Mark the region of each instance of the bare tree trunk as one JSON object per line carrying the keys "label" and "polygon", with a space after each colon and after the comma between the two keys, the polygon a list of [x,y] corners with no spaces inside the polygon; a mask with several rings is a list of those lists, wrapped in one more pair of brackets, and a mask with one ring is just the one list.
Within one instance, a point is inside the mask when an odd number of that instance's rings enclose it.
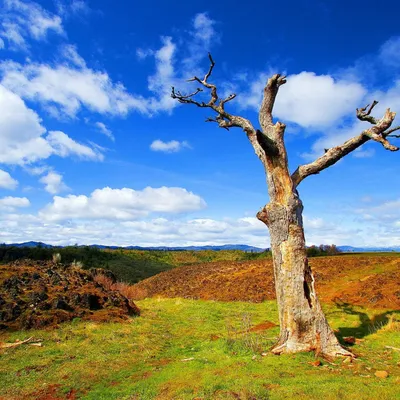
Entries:
{"label": "bare tree trunk", "polygon": [[315,292],[313,275],[307,257],[302,217],[303,205],[294,186],[288,169],[286,151],[282,140],[276,137],[276,141],[279,151],[275,157],[264,159],[268,182],[270,198],[270,202],[256,216],[269,227],[271,242],[271,247],[273,259],[276,291],[280,323],[280,336],[278,342],[272,349],[275,354],[313,351],[327,357],[333,357],[339,355],[353,355],[341,347],[327,321]]}

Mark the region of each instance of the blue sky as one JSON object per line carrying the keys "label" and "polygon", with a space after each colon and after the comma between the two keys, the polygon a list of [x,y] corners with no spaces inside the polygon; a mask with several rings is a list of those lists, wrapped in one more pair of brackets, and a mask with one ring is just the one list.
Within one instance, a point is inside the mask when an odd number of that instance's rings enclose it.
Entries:
{"label": "blue sky", "polygon": [[[244,133],[236,129],[226,131],[203,121],[212,114],[206,110],[179,104],[170,97],[171,85],[188,92],[194,87],[185,80],[208,69],[207,51],[211,51],[216,62],[212,79],[224,94],[237,93],[237,98],[229,104],[230,111],[251,119],[255,125],[263,87],[269,75],[278,72],[288,74],[288,83],[281,88],[274,111],[274,117],[287,124],[286,139],[291,169],[315,159],[327,148],[338,145],[368,127],[355,119],[355,109],[376,100],[380,101],[374,112],[379,119],[387,106],[400,113],[400,35],[397,18],[400,7],[395,1],[357,5],[342,1],[287,1],[284,7],[276,2],[253,2],[247,10],[225,0],[196,6],[194,2],[174,2],[156,1],[149,3],[70,0],[44,1],[0,0],[0,206],[0,242],[44,241],[51,244],[176,245],[243,243],[263,247],[270,246],[266,227],[255,219],[255,214],[268,200],[264,171]],[[400,154],[386,151],[376,142],[366,145],[319,175],[307,178],[298,188],[304,203],[304,220],[308,244],[333,243],[340,245],[400,245]]]}

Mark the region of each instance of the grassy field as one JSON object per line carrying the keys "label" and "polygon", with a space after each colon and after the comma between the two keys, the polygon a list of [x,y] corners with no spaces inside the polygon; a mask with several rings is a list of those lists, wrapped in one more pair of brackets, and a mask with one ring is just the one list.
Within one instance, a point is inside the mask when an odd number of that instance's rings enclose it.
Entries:
{"label": "grassy field", "polygon": [[[326,309],[329,320],[340,336],[354,335],[358,340],[352,349],[359,357],[351,364],[339,360],[333,365],[322,360],[322,365],[315,367],[315,357],[311,354],[276,356],[269,354],[261,355],[273,342],[278,332],[276,304],[272,301],[257,304],[241,302],[216,302],[210,301],[154,298],[137,302],[142,310],[142,316],[125,323],[95,323],[76,320],[62,325],[57,329],[1,334],[0,341],[11,342],[31,336],[42,339],[43,347],[24,345],[9,350],[0,350],[0,399],[135,399],[139,400],[234,399],[244,400],[283,399],[400,399],[400,352],[384,346],[400,347],[400,314],[375,309],[369,310],[343,305],[339,307],[331,305]],[[379,378],[374,375],[376,370],[389,371],[389,378]]]}

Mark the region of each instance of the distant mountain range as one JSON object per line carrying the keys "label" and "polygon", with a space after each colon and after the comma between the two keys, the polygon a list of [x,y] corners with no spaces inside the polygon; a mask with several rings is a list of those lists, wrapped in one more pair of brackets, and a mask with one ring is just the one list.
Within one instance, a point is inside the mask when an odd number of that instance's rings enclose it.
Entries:
{"label": "distant mountain range", "polygon": [[[93,244],[88,246],[103,249],[114,249],[143,250],[179,251],[180,250],[194,251],[205,250],[212,250],[216,251],[223,250],[239,250],[247,252],[262,252],[268,250],[257,247],[239,244],[230,244],[218,246],[179,246],[175,247],[161,246],[150,247],[134,246],[109,246]],[[346,253],[367,252],[400,252],[400,246],[384,247],[364,247],[342,246],[338,246],[339,250]],[[7,246],[24,247],[39,247],[39,246],[47,248],[58,247],[67,247],[65,246],[54,246],[42,242],[30,241],[28,242],[7,244]],[[78,247],[84,247],[82,245]]]}
{"label": "distant mountain range", "polygon": [[400,246],[384,247],[362,247],[342,246],[338,246],[338,250],[339,249],[343,252],[349,253],[354,252],[400,252]]}
{"label": "distant mountain range", "polygon": [[[237,244],[230,244],[218,246],[180,246],[176,247],[160,246],[151,247],[133,246],[110,246],[94,244],[93,245],[89,245],[89,247],[93,247],[101,249],[117,249],[140,250],[150,250],[171,251],[186,250],[190,251],[207,250],[212,250],[216,251],[223,250],[239,250],[247,252],[262,252],[266,250],[261,248],[245,245]],[[6,244],[7,246],[22,247],[43,247],[47,248],[58,247],[67,247],[65,246],[55,246],[51,245],[41,242],[29,241],[29,242]],[[79,247],[84,247],[84,245],[79,245]]]}

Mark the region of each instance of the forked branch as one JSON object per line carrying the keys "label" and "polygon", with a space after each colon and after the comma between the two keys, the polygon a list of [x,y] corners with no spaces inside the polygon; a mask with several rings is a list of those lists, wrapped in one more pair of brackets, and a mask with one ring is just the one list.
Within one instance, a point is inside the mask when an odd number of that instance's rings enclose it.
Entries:
{"label": "forked branch", "polygon": [[396,151],[400,149],[388,142],[387,137],[400,137],[400,135],[389,135],[400,129],[400,126],[395,128],[390,129],[396,114],[387,109],[384,116],[379,121],[370,115],[371,112],[378,102],[374,101],[371,106],[367,106],[363,108],[357,109],[357,118],[363,121],[371,122],[374,126],[364,131],[359,135],[348,140],[341,145],[326,150],[325,154],[317,159],[313,162],[300,166],[292,175],[292,179],[294,187],[298,186],[300,182],[308,176],[313,174],[317,174],[337,162],[346,155],[358,148],[371,139],[382,144],[385,149],[392,151]]}
{"label": "forked branch", "polygon": [[203,91],[203,89],[199,88],[194,92],[188,95],[184,95],[173,87],[172,88],[171,97],[178,100],[180,103],[193,104],[199,107],[210,108],[217,113],[217,116],[208,118],[205,122],[216,122],[221,128],[228,129],[232,127],[241,127],[247,134],[255,133],[256,131],[248,119],[232,115],[225,111],[225,104],[235,98],[237,94],[232,94],[225,98],[219,100],[218,90],[216,85],[211,83],[208,81],[212,74],[215,64],[215,63],[210,53],[208,55],[210,63],[210,66],[208,71],[202,80],[197,75],[187,81],[192,82],[198,82],[210,91],[210,98],[208,102],[200,101],[195,100],[196,95]]}
{"label": "forked branch", "polygon": [[259,121],[261,126],[265,132],[268,130],[268,126],[272,125],[273,123],[272,111],[274,106],[276,97],[279,89],[282,85],[286,83],[286,77],[279,74],[275,74],[269,79],[264,89],[264,95],[259,114]]}

